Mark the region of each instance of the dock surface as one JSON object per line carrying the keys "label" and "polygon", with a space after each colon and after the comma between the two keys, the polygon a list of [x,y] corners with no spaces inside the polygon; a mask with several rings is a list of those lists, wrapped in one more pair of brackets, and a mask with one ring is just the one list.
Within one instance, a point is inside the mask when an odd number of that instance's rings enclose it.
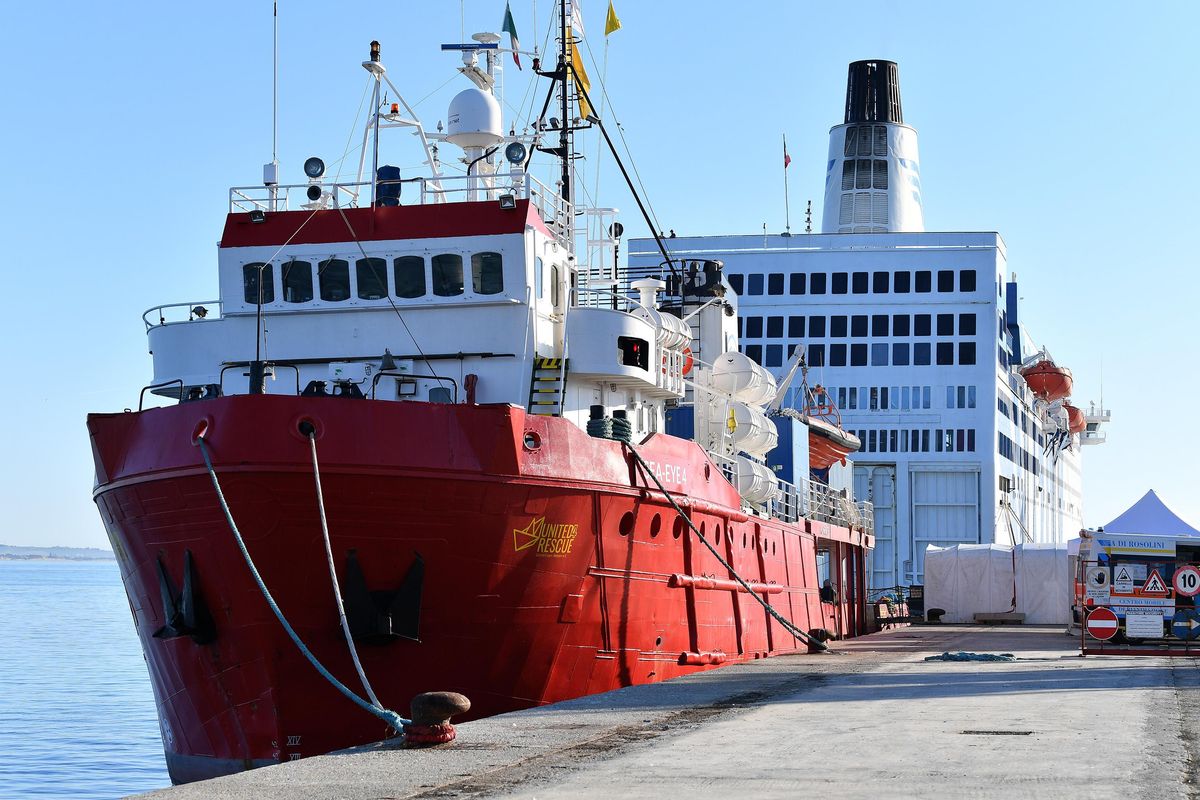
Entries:
{"label": "dock surface", "polygon": [[[1079,636],[1067,637],[1061,627],[922,626],[897,629],[833,645],[837,654],[776,657],[654,685],[637,687],[463,724],[455,744],[424,750],[367,747],[141,795],[159,800],[203,798],[355,798],[510,797],[543,798],[706,796],[877,798],[1200,798],[1200,672],[1191,658],[1079,656]],[[943,652],[1013,653],[1015,661],[925,661]]]}

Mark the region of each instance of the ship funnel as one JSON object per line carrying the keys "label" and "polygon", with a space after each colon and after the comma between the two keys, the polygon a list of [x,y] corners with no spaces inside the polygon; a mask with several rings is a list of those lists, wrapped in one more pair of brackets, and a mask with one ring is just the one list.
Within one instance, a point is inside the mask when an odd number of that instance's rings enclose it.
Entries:
{"label": "ship funnel", "polygon": [[867,60],[849,64],[844,123],[831,129],[822,228],[822,233],[872,233],[925,231],[916,130],[904,124],[900,97],[897,64],[891,61]]}

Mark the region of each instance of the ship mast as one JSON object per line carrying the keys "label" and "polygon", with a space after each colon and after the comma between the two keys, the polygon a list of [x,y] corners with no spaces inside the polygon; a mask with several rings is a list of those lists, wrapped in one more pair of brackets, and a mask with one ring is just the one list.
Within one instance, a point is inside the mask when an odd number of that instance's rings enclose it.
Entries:
{"label": "ship mast", "polygon": [[562,171],[561,176],[562,185],[561,194],[563,200],[569,203],[571,199],[571,172],[572,140],[570,123],[569,94],[568,38],[567,6],[568,0],[560,0],[560,50],[561,96],[560,146]]}

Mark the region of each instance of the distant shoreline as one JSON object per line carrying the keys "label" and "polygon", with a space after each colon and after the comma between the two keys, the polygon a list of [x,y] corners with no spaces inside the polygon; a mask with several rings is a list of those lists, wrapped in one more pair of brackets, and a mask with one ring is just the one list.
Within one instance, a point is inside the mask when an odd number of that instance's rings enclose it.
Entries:
{"label": "distant shoreline", "polygon": [[75,562],[116,561],[115,556],[112,551],[99,548],[93,548],[58,546],[39,547],[35,546],[16,546],[0,544],[0,561],[68,561]]}
{"label": "distant shoreline", "polygon": [[0,561],[31,562],[31,561],[64,562],[115,562],[115,556],[61,556],[34,554],[23,555],[19,554],[6,554],[0,553]]}

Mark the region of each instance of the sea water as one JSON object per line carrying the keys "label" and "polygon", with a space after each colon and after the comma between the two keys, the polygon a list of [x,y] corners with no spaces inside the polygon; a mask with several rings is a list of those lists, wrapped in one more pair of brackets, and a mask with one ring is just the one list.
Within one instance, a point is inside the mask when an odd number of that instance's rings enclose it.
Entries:
{"label": "sea water", "polygon": [[171,785],[168,778],[150,682],[116,562],[0,561],[0,798],[112,798]]}

